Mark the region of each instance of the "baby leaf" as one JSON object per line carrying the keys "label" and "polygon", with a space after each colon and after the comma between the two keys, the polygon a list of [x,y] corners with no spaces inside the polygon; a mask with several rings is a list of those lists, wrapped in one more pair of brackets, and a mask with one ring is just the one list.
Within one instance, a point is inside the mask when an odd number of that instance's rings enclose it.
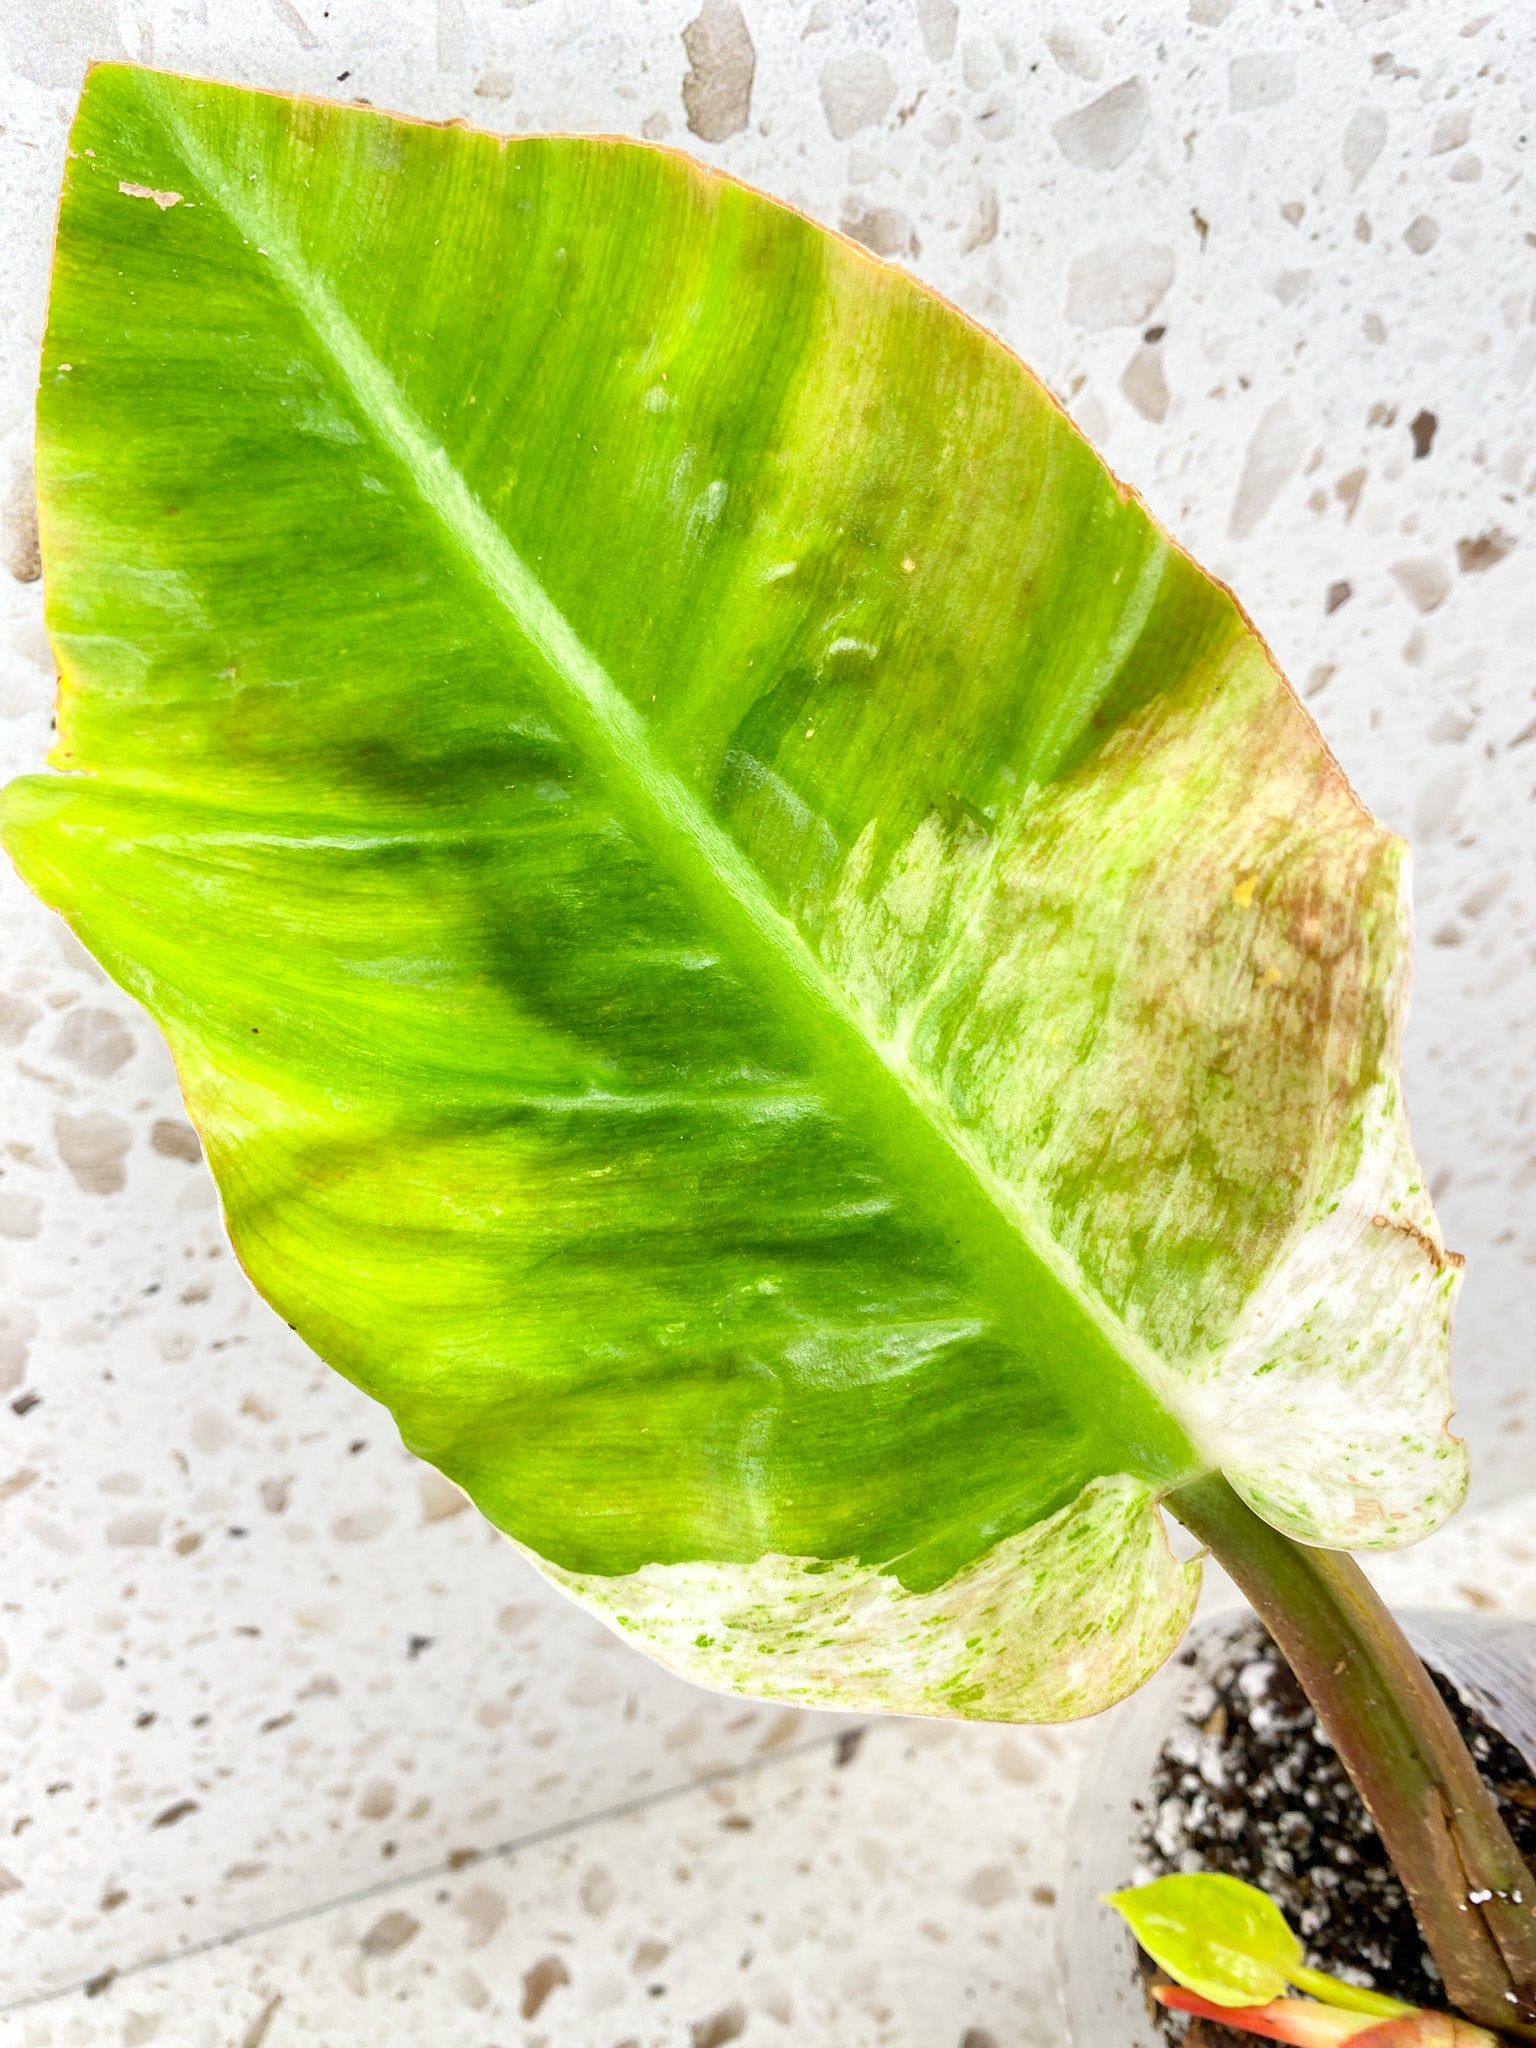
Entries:
{"label": "baby leaf", "polygon": [[1172,1875],[1106,1896],[1129,1924],[1140,1946],[1181,1985],[1221,2006],[1259,2006],[1281,1996],[1304,1957],[1302,1945],[1271,1898],[1257,1888],[1225,1874],[1208,1872]]}
{"label": "baby leaf", "polygon": [[56,769],[7,793],[5,840],[30,883],[164,1027],[244,1266],[272,1304],[552,1575],[668,1661],[713,1684],[798,1698],[1014,1719],[1092,1712],[1138,1684],[1180,1636],[1199,1573],[1169,1553],[1156,1504],[1180,1480],[1220,1469],[1265,1517],[1314,1544],[1397,1543],[1425,1533],[1460,1497],[1461,1449],[1445,1434],[1449,1261],[1407,1144],[1396,1063],[1407,948],[1402,846],[1370,820],[1233,598],[1173,544],[1015,357],[927,291],[807,219],[671,152],[622,141],[492,136],[116,66],[92,71],[71,136],[39,397],[38,478],[48,621],[61,675]]}
{"label": "baby leaf", "polygon": [[1256,1887],[1223,1873],[1201,1872],[1168,1876],[1105,1896],[1127,1921],[1141,1947],[1184,1988],[1220,2006],[1256,2006],[1280,1997],[1289,1984],[1305,1990],[1332,2007],[1383,2019],[1404,2016],[1417,2010],[1403,2002],[1305,1966],[1303,1946],[1269,1896]]}

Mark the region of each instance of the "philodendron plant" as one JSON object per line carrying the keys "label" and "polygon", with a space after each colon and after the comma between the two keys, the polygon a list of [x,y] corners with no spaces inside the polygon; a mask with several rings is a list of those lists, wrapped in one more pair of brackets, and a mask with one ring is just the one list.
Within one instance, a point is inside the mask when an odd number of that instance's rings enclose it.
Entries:
{"label": "philodendron plant", "polygon": [[1368,816],[1237,603],[1173,543],[1012,354],[911,279],[764,197],[669,151],[616,140],[505,138],[111,65],[92,72],[71,137],[41,378],[37,475],[49,626],[61,674],[55,772],[10,787],[5,840],[30,884],[165,1028],[243,1266],[267,1298],[554,1580],[669,1665],[709,1684],[803,1702],[1020,1721],[1092,1714],[1138,1686],[1180,1640],[1200,1578],[1168,1545],[1165,1511],[1226,1564],[1276,1632],[1370,1805],[1456,2001],[1495,2026],[1536,2016],[1536,1930],[1525,1871],[1434,1690],[1346,1551],[1419,1538],[1458,1504],[1464,1453],[1448,1430],[1448,1323],[1456,1282],[1408,1143],[1397,1066],[1408,948],[1404,848]]}

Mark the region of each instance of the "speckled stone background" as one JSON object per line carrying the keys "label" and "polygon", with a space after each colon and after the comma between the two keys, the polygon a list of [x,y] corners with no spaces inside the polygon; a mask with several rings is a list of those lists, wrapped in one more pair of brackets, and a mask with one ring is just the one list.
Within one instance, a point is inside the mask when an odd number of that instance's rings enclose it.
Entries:
{"label": "speckled stone background", "polygon": [[[845,1723],[704,1695],[662,1674],[542,1588],[456,1494],[404,1454],[385,1415],[321,1369],[242,1282],[155,1031],[7,875],[0,910],[0,2044],[506,2048],[720,2048],[724,2042],[994,2048],[1059,2039],[1048,1968],[1064,1812],[1087,1734]],[[1172,529],[1241,593],[1370,804],[1415,846],[1420,947],[1407,1063],[1411,1110],[1448,1236],[1471,1260],[1460,1325],[1460,1416],[1475,1455],[1475,1513],[1382,1575],[1396,1596],[1536,1611],[1536,1528],[1527,1391],[1536,1302],[1536,531],[1536,9],[1519,0],[1143,0],[1098,11],[1047,0],[380,0],[376,0],[0,0],[0,504],[0,746],[5,772],[36,765],[47,743],[52,678],[28,505],[32,386],[64,133],[86,59],[111,55],[503,128],[620,131],[685,145],[908,265],[1019,348]]]}

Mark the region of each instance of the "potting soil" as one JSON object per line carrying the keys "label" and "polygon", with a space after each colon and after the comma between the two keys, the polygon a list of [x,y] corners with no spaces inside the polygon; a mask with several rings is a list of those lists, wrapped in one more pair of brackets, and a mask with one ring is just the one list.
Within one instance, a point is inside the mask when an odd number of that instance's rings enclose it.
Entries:
{"label": "potting soil", "polygon": [[[1268,1892],[1304,1941],[1310,1966],[1419,2005],[1445,2007],[1441,1978],[1365,1808],[1287,1664],[1257,1621],[1235,1638],[1164,1744],[1144,1806],[1146,1827],[1137,1882],[1178,1871],[1215,1870],[1241,1878]],[[1536,1863],[1536,1781],[1521,1755],[1435,1675],[1435,1679],[1523,1855]],[[1165,2034],[1191,2048],[1252,2048],[1252,2036],[1202,2022],[1189,2023],[1159,2010]]]}

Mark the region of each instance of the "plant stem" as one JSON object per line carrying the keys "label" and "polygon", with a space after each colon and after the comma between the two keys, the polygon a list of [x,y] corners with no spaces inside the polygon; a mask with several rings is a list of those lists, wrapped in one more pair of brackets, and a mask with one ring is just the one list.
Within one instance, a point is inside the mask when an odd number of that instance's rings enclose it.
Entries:
{"label": "plant stem", "polygon": [[1286,1997],[1260,2007],[1228,2008],[1176,1986],[1158,1986],[1152,1994],[1161,2005],[1217,2024],[1288,2044],[1293,2048],[1395,2048],[1497,2048],[1495,2037],[1488,2031],[1444,2014],[1409,2007],[1404,2014],[1386,2021]]}
{"label": "plant stem", "polygon": [[1407,2016],[1418,2009],[1405,2001],[1347,1983],[1327,1973],[1297,1966],[1286,1969],[1288,1983],[1304,1993],[1336,2008],[1381,2019]]}
{"label": "plant stem", "polygon": [[1168,1508],[1221,1563],[1248,1598],[1284,1654],[1360,1794],[1403,1884],[1452,2002],[1480,2024],[1536,2041],[1536,1881],[1531,1876],[1433,1682],[1363,1572],[1347,1554],[1298,1545],[1256,1516],[1219,1474],[1181,1485],[1168,1499]]}

